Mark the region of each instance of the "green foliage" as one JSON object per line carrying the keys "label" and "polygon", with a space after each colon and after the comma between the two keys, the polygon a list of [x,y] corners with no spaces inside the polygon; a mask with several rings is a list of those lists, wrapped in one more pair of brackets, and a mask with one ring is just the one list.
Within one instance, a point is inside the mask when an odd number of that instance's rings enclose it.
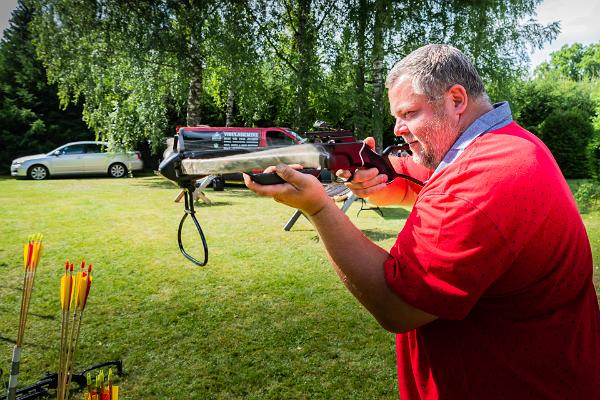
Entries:
{"label": "green foliage", "polygon": [[517,88],[512,100],[515,118],[519,123],[542,139],[553,153],[565,176],[572,178],[591,176],[588,167],[595,162],[586,158],[594,154],[588,148],[588,144],[594,136],[594,127],[592,123],[597,116],[599,104],[594,95],[594,90],[597,90],[598,82],[577,82],[564,79],[540,76],[533,80],[525,82]]}
{"label": "green foliage", "polygon": [[600,131],[596,130],[592,138],[587,145],[587,149],[588,170],[591,178],[597,182],[600,182]]}
{"label": "green foliage", "polygon": [[94,138],[81,119],[81,107],[78,103],[64,110],[60,110],[56,86],[47,84],[47,78],[42,64],[36,60],[34,47],[31,42],[31,36],[28,25],[32,18],[32,10],[21,1],[12,17],[10,25],[4,32],[4,37],[0,46],[0,172],[7,173],[12,159],[23,155],[47,152],[69,141]]}
{"label": "green foliage", "polygon": [[592,44],[586,46],[579,43],[575,43],[571,45],[566,44],[557,51],[550,54],[550,61],[542,63],[535,71],[536,75],[548,77],[558,77],[568,79],[573,81],[592,80],[600,78],[600,43]]}
{"label": "green foliage", "polygon": [[394,59],[427,42],[447,42],[461,48],[476,61],[494,96],[525,68],[527,60],[526,46],[537,47],[556,36],[557,24],[544,25],[525,19],[534,13],[538,0],[515,0],[471,2],[360,0],[353,2],[253,0],[248,2],[192,1],[188,3],[165,1],[115,2],[83,2],[76,0],[27,0],[36,11],[33,25],[37,50],[47,68],[51,81],[57,83],[63,105],[81,98],[85,100],[84,118],[99,137],[130,147],[140,141],[149,141],[153,147],[160,147],[166,131],[170,132],[174,120],[187,119],[187,124],[208,123],[208,103],[231,123],[250,125],[270,123],[304,130],[316,119],[326,119],[334,126],[356,129],[359,136],[390,131],[391,119],[387,116],[383,78]]}
{"label": "green foliage", "polygon": [[590,140],[594,132],[589,116],[585,112],[572,108],[564,110],[555,110],[550,113],[540,126],[540,137],[552,152],[564,175],[569,178],[584,178],[588,176],[588,164],[586,159],[587,147]]}
{"label": "green foliage", "polygon": [[600,183],[597,181],[592,181],[590,182],[585,182],[578,186],[577,190],[574,196],[579,208],[580,212],[585,213],[592,211],[596,211],[600,210]]}

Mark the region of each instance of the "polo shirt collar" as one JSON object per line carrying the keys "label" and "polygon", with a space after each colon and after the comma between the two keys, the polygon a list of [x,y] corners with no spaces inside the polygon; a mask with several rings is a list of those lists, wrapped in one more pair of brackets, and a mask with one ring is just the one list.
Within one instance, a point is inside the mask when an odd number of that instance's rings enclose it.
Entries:
{"label": "polo shirt collar", "polygon": [[493,109],[484,114],[474,121],[458,138],[446,154],[441,162],[433,173],[432,177],[454,162],[471,143],[478,137],[487,132],[504,127],[513,121],[512,114],[508,102],[501,102],[493,105]]}

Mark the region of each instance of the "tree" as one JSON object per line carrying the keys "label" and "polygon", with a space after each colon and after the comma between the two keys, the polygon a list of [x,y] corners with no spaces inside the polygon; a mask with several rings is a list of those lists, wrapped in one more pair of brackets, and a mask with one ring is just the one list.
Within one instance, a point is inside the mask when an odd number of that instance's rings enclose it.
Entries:
{"label": "tree", "polygon": [[584,112],[575,108],[565,109],[553,110],[543,122],[540,127],[540,137],[552,152],[564,175],[570,178],[587,178],[589,174],[586,156],[587,147],[594,132],[589,116]]}
{"label": "tree", "polygon": [[188,125],[203,123],[205,62],[211,46],[220,36],[213,30],[220,27],[218,10],[223,3],[216,1],[192,1],[188,4],[174,1],[143,1],[139,2],[119,1],[31,0],[36,12],[33,25],[38,53],[47,68],[50,80],[58,84],[60,98],[64,105],[85,96],[84,119],[99,137],[129,148],[141,140],[148,140],[156,150],[162,146],[168,111],[185,107]]}
{"label": "tree", "polygon": [[571,45],[565,44],[557,51],[550,54],[550,61],[544,62],[537,67],[535,72],[536,76],[543,77],[557,77],[574,81],[593,80],[600,78],[600,43],[593,44],[586,46],[579,43],[575,43]]}
{"label": "tree", "polygon": [[222,23],[220,40],[214,44],[212,52],[207,56],[207,62],[209,73],[206,87],[217,107],[225,109],[225,126],[232,126],[236,123],[252,125],[261,113],[264,103],[263,99],[267,97],[261,70],[262,60],[259,54],[258,39],[250,9],[242,2],[235,2],[229,7],[220,10]]}
{"label": "tree", "polygon": [[36,60],[34,47],[31,42],[31,35],[28,25],[33,16],[32,10],[25,1],[20,0],[11,18],[9,26],[4,32],[4,37],[0,45],[0,169],[8,171],[10,161],[18,156],[46,152],[69,141],[94,138],[83,122],[81,106],[76,104],[63,110],[60,109],[56,85],[47,85],[47,78],[42,64]]}
{"label": "tree", "polygon": [[538,46],[554,37],[558,29],[557,23],[544,26],[526,18],[532,14],[540,0],[467,1],[411,0],[396,3],[389,0],[353,0],[348,2],[316,0],[253,0],[226,2],[215,0],[180,2],[169,0],[121,1],[65,0],[29,0],[36,11],[33,26],[38,53],[48,70],[49,78],[58,85],[60,98],[64,104],[84,98],[84,119],[98,136],[129,147],[141,140],[149,140],[155,148],[160,147],[169,119],[180,110],[185,110],[188,124],[210,123],[207,111],[211,109],[228,123],[291,125],[302,132],[316,119],[331,118],[331,124],[355,129],[359,135],[375,135],[381,145],[390,136],[392,121],[388,114],[383,84],[385,72],[395,60],[427,42],[452,43],[474,58],[494,98],[501,95],[512,79],[526,68],[528,46]]}
{"label": "tree", "polygon": [[281,61],[290,72],[294,103],[293,117],[295,130],[306,131],[313,121],[315,116],[310,107],[310,98],[315,88],[320,65],[318,44],[320,39],[325,31],[324,27],[338,5],[337,2],[329,2],[321,0],[296,0],[285,2],[271,0],[257,3],[253,12],[263,40],[265,50],[270,49],[275,57]]}
{"label": "tree", "polygon": [[[592,126],[590,134],[587,124],[578,139],[585,141],[585,152],[578,151],[577,160],[588,163],[587,175],[596,180],[600,179],[600,54],[600,43],[592,44],[586,46],[579,43],[574,43],[570,45],[565,45],[558,51],[551,53],[549,61],[543,63],[534,71],[536,85],[546,84],[545,96],[550,99],[555,98],[553,107],[543,106],[552,102],[547,100],[539,103],[538,110],[532,110],[525,106],[522,113],[531,116],[535,115],[539,125],[556,110],[570,111],[582,115]],[[584,174],[578,172],[572,176],[581,176]],[[568,153],[569,149],[559,150]],[[576,97],[580,101],[572,101]],[[566,158],[559,154],[558,158]],[[581,157],[583,152],[587,157]]]}
{"label": "tree", "polygon": [[[354,99],[354,108],[349,111],[354,120],[361,119],[361,110],[368,110],[367,123],[354,126],[364,128],[364,133],[376,137],[378,143],[389,142],[393,123],[387,112],[387,102],[384,95],[383,84],[384,74],[396,61],[415,49],[427,43],[446,43],[454,45],[471,57],[485,82],[491,98],[504,99],[510,92],[513,82],[526,72],[529,57],[526,49],[541,46],[555,37],[560,29],[557,22],[545,26],[528,17],[534,13],[539,0],[512,0],[500,1],[490,0],[475,2],[465,1],[443,2],[428,0],[409,0],[401,2],[390,2],[386,0],[356,0],[348,3],[347,17],[351,41],[344,34],[340,37],[349,44],[339,47],[348,53],[345,57],[354,61],[354,88],[345,92]],[[365,92],[370,100],[366,106],[361,100]],[[335,68],[331,68],[334,74],[344,76]]]}
{"label": "tree", "polygon": [[[578,61],[568,60],[565,56],[566,52],[561,52],[561,56],[557,58],[556,54],[545,67],[537,70],[535,79],[521,83],[513,96],[513,105],[516,118],[524,127],[540,137],[551,150],[566,177],[573,178],[593,177],[597,175],[599,162],[598,155],[598,127],[594,128],[593,122],[598,120],[600,105],[600,86],[597,79],[589,79],[580,80],[581,76],[577,71]],[[582,60],[578,51],[570,52],[576,60]],[[574,46],[569,49],[581,49],[581,46]],[[547,68],[554,64],[558,67]]]}

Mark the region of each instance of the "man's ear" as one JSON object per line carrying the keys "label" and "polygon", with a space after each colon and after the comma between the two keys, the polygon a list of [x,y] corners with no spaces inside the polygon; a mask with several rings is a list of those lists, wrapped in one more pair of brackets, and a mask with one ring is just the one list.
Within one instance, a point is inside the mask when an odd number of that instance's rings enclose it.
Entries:
{"label": "man's ear", "polygon": [[455,83],[447,92],[451,104],[453,112],[461,116],[465,111],[467,107],[469,99],[465,88],[461,85]]}

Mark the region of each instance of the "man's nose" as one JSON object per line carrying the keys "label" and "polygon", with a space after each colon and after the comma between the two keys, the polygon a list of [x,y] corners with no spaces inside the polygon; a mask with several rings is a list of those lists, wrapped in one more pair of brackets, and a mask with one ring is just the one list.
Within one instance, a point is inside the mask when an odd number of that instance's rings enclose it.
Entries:
{"label": "man's nose", "polygon": [[408,127],[406,125],[401,119],[397,118],[396,121],[394,128],[394,135],[397,136],[401,136],[406,134],[409,133]]}

